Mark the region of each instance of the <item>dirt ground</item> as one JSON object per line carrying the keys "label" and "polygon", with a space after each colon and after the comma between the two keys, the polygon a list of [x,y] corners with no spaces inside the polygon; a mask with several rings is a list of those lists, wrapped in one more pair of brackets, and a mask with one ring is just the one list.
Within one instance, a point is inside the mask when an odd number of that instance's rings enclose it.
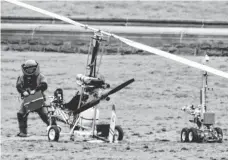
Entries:
{"label": "dirt ground", "polygon": [[[209,86],[214,89],[208,93],[208,109],[216,113],[216,126],[221,127],[224,133],[224,143],[180,143],[180,132],[183,127],[188,127],[193,126],[188,121],[191,117],[181,111],[181,107],[188,104],[199,105],[199,91],[201,84],[201,71],[169,60],[158,56],[138,55],[104,55],[100,71],[106,78],[106,82],[113,87],[131,78],[135,78],[135,82],[128,87],[111,96],[112,102],[102,102],[100,108],[100,122],[109,122],[109,118],[111,109],[110,104],[114,101],[117,111],[117,124],[122,126],[125,135],[123,141],[114,144],[102,143],[90,143],[86,142],[81,138],[76,138],[74,142],[70,141],[67,135],[61,136],[58,142],[49,142],[46,133],[46,127],[36,113],[30,113],[28,121],[28,132],[33,136],[26,138],[19,138],[14,136],[18,133],[18,125],[16,116],[20,103],[19,96],[15,88],[17,76],[21,73],[20,66],[26,59],[35,59],[40,63],[43,74],[48,78],[49,86],[47,95],[52,95],[54,90],[58,87],[63,88],[65,100],[69,101],[78,88],[76,81],[76,74],[85,72],[86,55],[76,54],[45,53],[39,52],[9,52],[1,52],[1,159],[65,159],[125,159],[129,160],[136,159],[177,159],[181,160],[192,159],[228,160],[228,123],[227,119],[228,115],[228,95],[227,91],[228,87],[228,80],[214,75],[209,75]],[[228,68],[228,58],[224,57],[211,57],[209,65],[216,68],[227,72]],[[200,62],[203,57],[185,57],[195,61]]]}

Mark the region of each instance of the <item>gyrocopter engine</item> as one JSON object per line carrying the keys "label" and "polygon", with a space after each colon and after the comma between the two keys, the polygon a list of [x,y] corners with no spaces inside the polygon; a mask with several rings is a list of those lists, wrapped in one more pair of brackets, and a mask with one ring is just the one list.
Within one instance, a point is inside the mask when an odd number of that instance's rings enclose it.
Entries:
{"label": "gyrocopter engine", "polygon": [[[204,71],[202,75],[202,87],[200,91],[200,105],[196,106],[193,105],[185,106],[180,110],[182,110],[193,116],[193,119],[189,120],[191,122],[197,125],[196,126],[196,127],[187,128],[183,128],[181,132],[181,142],[219,142],[221,143],[223,139],[223,133],[221,128],[213,126],[215,125],[215,113],[207,111],[206,98],[207,98],[206,94],[209,89],[208,86],[208,75],[206,71]],[[209,61],[209,57],[206,55],[203,63],[205,63]]]}

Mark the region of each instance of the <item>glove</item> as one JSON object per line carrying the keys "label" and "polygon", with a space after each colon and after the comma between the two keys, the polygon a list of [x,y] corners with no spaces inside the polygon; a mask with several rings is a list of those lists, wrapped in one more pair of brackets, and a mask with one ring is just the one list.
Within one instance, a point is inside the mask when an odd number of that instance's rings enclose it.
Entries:
{"label": "glove", "polygon": [[26,97],[30,94],[26,91],[24,91],[23,94],[24,97]]}
{"label": "glove", "polygon": [[36,91],[42,91],[42,92],[46,90],[48,86],[47,87],[47,83],[42,82],[36,89]]}
{"label": "glove", "polygon": [[35,94],[36,91],[35,90],[31,90],[30,93],[31,94]]}

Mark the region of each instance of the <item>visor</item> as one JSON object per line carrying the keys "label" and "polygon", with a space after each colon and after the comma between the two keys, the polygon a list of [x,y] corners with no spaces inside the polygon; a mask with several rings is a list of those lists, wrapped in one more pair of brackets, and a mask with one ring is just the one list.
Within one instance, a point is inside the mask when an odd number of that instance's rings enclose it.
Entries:
{"label": "visor", "polygon": [[30,67],[24,67],[24,71],[28,74],[32,74],[35,73],[37,66],[32,66]]}

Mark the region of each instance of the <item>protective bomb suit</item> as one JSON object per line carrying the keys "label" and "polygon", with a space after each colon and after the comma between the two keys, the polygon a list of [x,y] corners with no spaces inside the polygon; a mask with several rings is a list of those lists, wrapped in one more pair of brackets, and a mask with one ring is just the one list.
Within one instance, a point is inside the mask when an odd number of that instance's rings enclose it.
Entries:
{"label": "protective bomb suit", "polygon": [[[23,75],[19,76],[17,80],[16,86],[17,90],[21,95],[22,101],[22,103],[18,112],[17,111],[17,116],[18,120],[20,133],[17,135],[21,137],[26,137],[27,135],[27,113],[26,108],[24,105],[24,97],[31,95],[29,94],[33,94],[37,91],[41,91],[45,99],[44,91],[46,90],[48,86],[45,77],[40,72],[40,68],[38,63],[34,60],[28,60],[23,64],[21,66],[21,70],[22,68]],[[46,107],[42,107],[36,111],[39,115],[45,124],[49,125],[48,117],[47,113],[47,109]]]}

